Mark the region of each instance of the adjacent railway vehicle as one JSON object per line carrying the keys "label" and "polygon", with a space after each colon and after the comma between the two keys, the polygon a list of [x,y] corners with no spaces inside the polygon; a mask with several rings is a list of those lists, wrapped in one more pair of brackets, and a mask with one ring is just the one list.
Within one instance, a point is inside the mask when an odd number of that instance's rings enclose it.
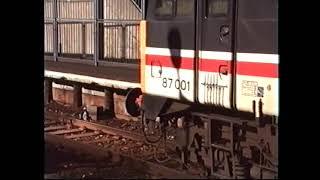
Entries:
{"label": "adjacent railway vehicle", "polygon": [[[183,162],[189,162],[200,163],[209,175],[219,175],[223,177],[242,178],[276,178],[278,169],[278,140],[279,84],[278,67],[279,59],[277,43],[278,45],[278,0],[148,0],[146,8],[146,20],[140,22],[140,30],[141,62],[140,66],[141,94],[139,89],[135,89],[128,93],[129,98],[141,96],[136,101],[143,99],[140,107],[145,134],[147,138],[158,124],[164,129],[169,126],[176,128],[177,139],[177,150],[180,154]],[[137,109],[128,104],[128,111],[133,115],[138,115]]]}

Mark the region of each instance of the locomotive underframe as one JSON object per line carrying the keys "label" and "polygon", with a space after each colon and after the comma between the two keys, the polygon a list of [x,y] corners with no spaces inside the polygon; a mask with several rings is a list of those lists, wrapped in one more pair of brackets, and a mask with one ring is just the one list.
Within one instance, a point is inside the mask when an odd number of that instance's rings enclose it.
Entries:
{"label": "locomotive underframe", "polygon": [[[277,178],[278,170],[278,152],[277,147],[278,131],[277,120],[274,118],[270,118],[263,116],[250,119],[251,118],[244,119],[237,117],[212,113],[201,109],[188,108],[183,110],[168,113],[168,109],[165,113],[160,113],[158,117],[161,119],[161,123],[166,124],[173,119],[175,120],[176,134],[176,148],[181,157],[181,160],[184,165],[191,163],[196,163],[201,165],[206,175],[224,178],[234,178],[238,179],[245,178],[263,179],[268,178]],[[183,118],[183,125],[177,125],[177,119]],[[148,108],[144,110],[149,111]]]}
{"label": "locomotive underframe", "polygon": [[177,137],[178,137],[177,145],[184,156],[185,162],[190,161],[196,163],[202,163],[208,174],[224,178],[275,178],[277,175],[277,158],[276,141],[278,137],[277,126],[272,124],[264,124],[247,120],[243,120],[222,115],[193,112],[190,119],[186,123],[185,128],[178,129]]}

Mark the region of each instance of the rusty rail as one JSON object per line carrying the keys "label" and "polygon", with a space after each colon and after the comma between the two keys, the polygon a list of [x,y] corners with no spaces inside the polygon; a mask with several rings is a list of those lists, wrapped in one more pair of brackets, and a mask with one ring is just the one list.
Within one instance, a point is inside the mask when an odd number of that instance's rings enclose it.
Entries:
{"label": "rusty rail", "polygon": [[[63,116],[57,116],[56,114],[52,113],[47,113],[47,114],[46,118],[49,119],[61,119],[61,117],[65,121],[71,122],[74,126],[83,127],[85,127],[91,130],[98,131],[108,134],[119,136],[129,139],[137,141],[141,141],[145,143],[146,144],[153,144],[146,141],[144,136],[142,135],[144,134],[139,134],[131,132],[116,128],[108,126],[90,122],[77,119],[76,118],[64,115]],[[170,147],[175,148],[175,147],[174,143],[170,142],[166,142],[169,148]]]}

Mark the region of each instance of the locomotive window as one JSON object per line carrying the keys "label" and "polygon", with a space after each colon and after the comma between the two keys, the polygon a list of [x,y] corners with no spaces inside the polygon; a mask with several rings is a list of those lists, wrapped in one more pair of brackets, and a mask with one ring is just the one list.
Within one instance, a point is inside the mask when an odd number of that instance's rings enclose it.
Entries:
{"label": "locomotive window", "polygon": [[188,16],[192,15],[193,11],[193,6],[194,6],[193,2],[195,1],[191,0],[177,0],[177,16]]}
{"label": "locomotive window", "polygon": [[157,0],[156,2],[155,15],[158,16],[173,16],[173,0]]}
{"label": "locomotive window", "polygon": [[208,0],[207,5],[207,11],[209,16],[217,17],[218,16],[227,16],[228,14],[229,4],[229,0]]}

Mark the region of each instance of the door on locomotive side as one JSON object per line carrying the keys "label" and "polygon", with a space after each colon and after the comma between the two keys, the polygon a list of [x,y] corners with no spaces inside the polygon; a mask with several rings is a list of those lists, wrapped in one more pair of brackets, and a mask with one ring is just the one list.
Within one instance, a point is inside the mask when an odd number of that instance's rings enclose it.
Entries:
{"label": "door on locomotive side", "polygon": [[239,1],[237,17],[237,37],[236,70],[236,104],[238,110],[250,112],[260,113],[277,116],[278,114],[278,100],[279,96],[278,92],[279,87],[278,83],[279,79],[278,72],[278,65],[279,61],[278,50],[278,7],[278,0],[246,0],[244,1]]}
{"label": "door on locomotive side", "polygon": [[197,73],[198,71],[198,101],[202,104],[214,105],[219,107],[230,108],[232,103],[231,104],[232,91],[233,57],[234,50],[232,45],[234,41],[233,38],[234,0],[205,0],[203,1],[198,1],[199,12],[198,17],[199,24],[198,30],[199,56]]}
{"label": "door on locomotive side", "polygon": [[149,0],[147,6],[147,14],[146,19],[147,23],[146,28],[147,35],[145,55],[146,59],[145,68],[145,82],[144,89],[145,93],[152,95],[193,102],[195,97],[194,89],[194,84],[195,80],[194,76],[195,48],[195,0]]}

